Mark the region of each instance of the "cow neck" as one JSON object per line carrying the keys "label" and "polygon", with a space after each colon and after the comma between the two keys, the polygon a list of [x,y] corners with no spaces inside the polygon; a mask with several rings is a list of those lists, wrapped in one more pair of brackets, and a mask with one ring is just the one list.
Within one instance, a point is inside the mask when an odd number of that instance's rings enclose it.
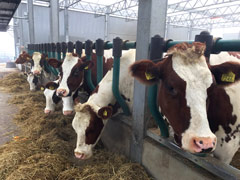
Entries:
{"label": "cow neck", "polygon": [[215,86],[211,89],[211,93],[209,95],[210,102],[208,112],[208,117],[211,130],[215,133],[218,134],[218,137],[221,137],[221,143],[227,142],[231,140],[232,138],[236,138],[236,134],[240,132],[240,114],[239,110],[240,106],[239,98],[235,98],[240,96],[239,90],[240,86],[240,82],[237,82],[237,83],[224,87],[219,86]]}

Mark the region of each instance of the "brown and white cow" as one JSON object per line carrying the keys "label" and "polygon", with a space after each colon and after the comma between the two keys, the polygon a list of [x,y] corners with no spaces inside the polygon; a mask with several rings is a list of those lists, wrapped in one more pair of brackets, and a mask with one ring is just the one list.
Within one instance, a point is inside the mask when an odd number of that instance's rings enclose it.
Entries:
{"label": "brown and white cow", "polygon": [[[204,56],[205,44],[195,42],[191,45],[186,43],[176,45],[168,50],[168,56],[156,64],[149,60],[141,60],[134,63],[130,68],[132,76],[144,84],[148,85],[159,84],[157,101],[161,112],[166,116],[175,133],[175,140],[182,148],[192,153],[207,152],[211,151],[215,149],[214,154],[217,158],[226,163],[230,163],[234,154],[238,150],[240,141],[240,99],[239,93],[240,85],[238,81],[240,77],[240,64],[235,62],[227,62],[217,65],[208,65]],[[217,54],[215,58],[213,55],[210,59],[214,59],[219,57]],[[226,57],[225,61],[230,57]]]}
{"label": "brown and white cow", "polygon": [[[57,87],[55,93],[53,93],[49,90],[45,90],[45,94],[46,98],[54,95],[55,94],[59,97],[61,97],[63,102],[63,114],[66,115],[72,114],[73,110],[74,102],[74,100],[77,96],[79,88],[83,87],[83,88],[86,92],[90,94],[91,92],[87,85],[87,81],[84,77],[84,70],[87,69],[92,69],[91,74],[93,82],[95,85],[97,84],[96,79],[97,68],[96,66],[97,62],[97,58],[96,54],[92,53],[92,59],[91,61],[87,61],[85,56],[80,58],[74,53],[67,53],[65,58],[63,62],[61,62],[55,59],[50,59],[49,58],[48,63],[55,68],[59,68],[60,72],[60,78],[57,84],[55,83],[54,87]],[[103,75],[105,75],[108,70],[111,69],[113,63],[112,58],[106,59],[106,62],[104,56],[103,69]],[[48,108],[46,105],[45,112],[45,113],[49,113],[54,110],[52,109],[54,108]],[[54,101],[51,103],[49,104],[54,104]]]}
{"label": "brown and white cow", "polygon": [[27,72],[27,79],[30,86],[30,90],[32,91],[37,89],[40,85],[44,85],[49,81],[51,80],[51,75],[49,71],[44,68],[44,61],[47,61],[47,56],[38,52],[34,52],[32,56],[31,56],[27,53],[24,51],[23,53],[19,55],[20,56],[16,59],[15,63],[18,64],[30,63],[31,65],[31,70],[28,74]]}
{"label": "brown and white cow", "polygon": [[[77,134],[77,144],[75,150],[75,156],[80,159],[86,159],[92,156],[92,150],[95,145],[99,139],[105,125],[110,117],[115,113],[116,109],[115,110],[116,100],[112,92],[112,81],[113,69],[110,70],[104,77],[94,91],[94,92],[89,98],[87,102],[82,104],[79,103],[75,108],[76,113],[72,123],[73,128]],[[128,71],[128,66],[135,61],[135,50],[130,50],[123,53],[120,62],[120,69],[119,90],[121,94],[125,97],[126,101],[129,106],[130,110],[132,110],[132,101],[133,83],[133,79],[130,75]]]}

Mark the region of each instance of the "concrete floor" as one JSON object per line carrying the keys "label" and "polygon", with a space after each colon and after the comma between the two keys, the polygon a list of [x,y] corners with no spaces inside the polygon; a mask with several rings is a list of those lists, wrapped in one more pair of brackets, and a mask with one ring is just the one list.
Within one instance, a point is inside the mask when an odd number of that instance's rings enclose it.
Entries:
{"label": "concrete floor", "polygon": [[[0,145],[5,143],[8,141],[12,140],[12,138],[18,134],[17,128],[15,124],[14,124],[12,120],[14,115],[17,111],[17,107],[13,105],[8,104],[7,102],[11,95],[3,92],[0,92]],[[0,82],[2,78],[7,74],[18,71],[16,68],[5,68],[6,63],[0,63]]]}

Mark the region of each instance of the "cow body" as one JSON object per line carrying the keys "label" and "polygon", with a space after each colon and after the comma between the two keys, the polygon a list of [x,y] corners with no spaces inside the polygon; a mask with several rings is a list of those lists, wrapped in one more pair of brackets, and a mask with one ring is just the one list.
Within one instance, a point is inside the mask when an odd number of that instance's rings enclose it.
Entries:
{"label": "cow body", "polygon": [[[217,145],[214,154],[217,158],[226,163],[230,163],[234,154],[238,151],[240,144],[240,110],[239,112],[240,106],[240,91],[239,93],[240,86],[240,82],[236,82],[227,86],[219,87],[215,87],[213,95],[210,98],[211,100],[209,105],[208,116],[209,121],[211,130],[216,134],[217,138]],[[238,65],[240,62],[240,57],[238,52],[222,52],[217,55],[212,54],[210,57],[210,65],[218,65],[227,62],[236,62]]]}
{"label": "cow body", "polygon": [[[211,65],[207,64],[204,54],[205,46],[201,43],[193,43],[192,45],[185,43],[176,45],[168,50],[168,56],[156,64],[149,60],[143,60],[135,62],[130,68],[132,75],[141,82],[148,85],[159,83],[158,98],[157,99],[160,111],[165,115],[173,129],[175,141],[184,149],[192,153],[209,152],[215,149],[214,154],[217,158],[226,163],[230,163],[233,156],[239,147],[239,114],[238,110],[240,109],[238,90],[239,89],[240,67],[239,63],[233,62],[228,54],[221,53],[220,55],[211,55],[210,61],[216,62],[218,58],[222,59],[221,55],[225,57],[224,63],[216,65]],[[228,58],[231,62],[225,62]]]}
{"label": "cow body", "polygon": [[[75,156],[80,159],[86,159],[92,156],[92,149],[95,145],[99,139],[104,127],[108,120],[117,109],[115,109],[116,105],[116,100],[112,92],[112,82],[113,68],[104,77],[86,103],[82,104],[79,103],[75,108],[76,113],[72,123],[74,129],[77,134],[77,143],[75,151]],[[132,104],[133,82],[133,78],[129,77],[128,66],[135,61],[135,50],[130,50],[123,54],[120,60],[120,69],[119,90],[122,96],[124,96],[129,107],[132,111]]]}

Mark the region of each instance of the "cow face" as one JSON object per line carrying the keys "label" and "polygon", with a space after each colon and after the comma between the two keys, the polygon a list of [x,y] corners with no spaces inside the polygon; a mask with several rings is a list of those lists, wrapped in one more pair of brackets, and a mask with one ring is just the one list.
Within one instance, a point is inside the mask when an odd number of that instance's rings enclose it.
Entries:
{"label": "cow face", "polygon": [[34,52],[32,58],[32,63],[31,61],[32,65],[32,69],[31,70],[33,73],[34,74],[38,75],[41,74],[42,70],[43,70],[44,62],[45,61],[47,60],[47,56],[44,55],[38,52]]}
{"label": "cow face", "polygon": [[212,151],[216,145],[216,136],[210,131],[206,110],[208,98],[208,91],[213,83],[213,77],[209,69],[204,56],[205,45],[201,43],[194,43],[191,45],[186,43],[182,43],[175,46],[168,51],[168,56],[160,62],[156,64],[149,60],[136,61],[130,68],[130,70],[133,76],[145,84],[152,84],[159,83],[158,102],[160,110],[167,118],[174,131],[176,140],[182,148],[193,153]]}
{"label": "cow face", "polygon": [[62,99],[60,98],[56,95],[56,89],[58,88],[59,84],[58,85],[58,80],[53,82],[48,82],[45,87],[44,94],[46,101],[46,106],[44,110],[45,115],[46,114],[49,114],[55,110],[55,107],[57,103]]}
{"label": "cow face", "polygon": [[80,60],[77,55],[72,53],[67,53],[63,63],[54,59],[49,59],[48,63],[55,68],[60,68],[60,79],[59,86],[57,90],[57,95],[61,97],[71,96],[72,92],[76,91],[79,86],[83,83],[84,69],[88,69],[92,67],[92,65],[93,65],[91,61],[87,61],[83,62],[81,58]]}
{"label": "cow face", "polygon": [[[112,117],[112,107],[108,106],[106,107],[98,108],[94,105],[91,105],[87,103],[83,104],[78,104],[75,108],[76,113],[72,123],[72,125],[74,129],[77,134],[77,143],[75,151],[74,149],[75,155],[76,157],[80,159],[86,159],[91,157],[92,155],[92,150],[95,145],[100,137],[102,131],[106,123],[108,118]],[[97,109],[99,110],[94,110]]]}
{"label": "cow face", "polygon": [[27,80],[30,86],[30,90],[33,91],[35,91],[37,89],[38,81],[38,77],[36,76],[31,72],[24,74],[27,76]]}

